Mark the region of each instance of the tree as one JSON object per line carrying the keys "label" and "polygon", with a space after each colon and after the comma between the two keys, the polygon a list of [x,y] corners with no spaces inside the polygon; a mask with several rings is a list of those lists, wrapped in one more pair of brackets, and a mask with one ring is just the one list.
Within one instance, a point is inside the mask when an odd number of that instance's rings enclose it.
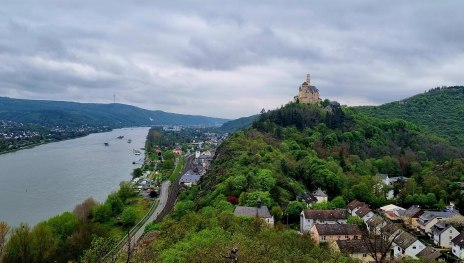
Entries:
{"label": "tree", "polygon": [[33,229],[31,233],[32,245],[32,254],[34,258],[37,263],[47,262],[51,261],[52,258],[58,246],[58,238],[54,235],[52,230],[49,226],[44,223],[40,223]]}
{"label": "tree", "polygon": [[125,227],[131,227],[135,225],[137,218],[137,210],[133,207],[126,207],[122,213],[121,217],[121,221]]}
{"label": "tree", "polygon": [[133,171],[133,178],[135,178],[139,177],[143,175],[143,170],[140,168],[135,168]]}
{"label": "tree", "polygon": [[86,222],[91,214],[92,208],[98,203],[92,198],[87,198],[85,201],[80,204],[76,205],[76,206],[73,211],[73,212],[81,221]]}
{"label": "tree", "polygon": [[290,201],[285,211],[286,214],[290,217],[291,221],[292,222],[293,222],[298,219],[302,210],[306,208],[306,203],[298,201]]}
{"label": "tree", "polygon": [[4,262],[2,260],[3,256],[4,248],[7,241],[7,236],[9,232],[10,228],[6,222],[4,221],[0,221],[0,262]]}
{"label": "tree", "polygon": [[94,236],[92,240],[90,248],[85,251],[84,252],[82,261],[86,263],[96,263],[101,262],[101,259],[107,254],[111,251],[115,243],[113,239]]}
{"label": "tree", "polygon": [[342,197],[344,196],[338,196],[334,198],[331,202],[332,206],[336,208],[345,208],[346,206],[346,202],[344,198]]}
{"label": "tree", "polygon": [[352,215],[348,216],[347,221],[348,224],[354,224],[359,226],[360,227],[364,227],[364,221],[358,216],[350,216]]}
{"label": "tree", "polygon": [[257,173],[253,178],[252,181],[252,185],[254,189],[264,191],[268,191],[272,189],[275,185],[276,184],[276,180],[273,176],[272,171],[268,169],[259,169]]}
{"label": "tree", "polygon": [[281,208],[279,207],[281,206],[275,206],[271,208],[271,213],[274,217],[275,222],[279,222],[282,218],[283,212]]}
{"label": "tree", "polygon": [[6,247],[6,254],[8,261],[14,262],[18,262],[27,263],[31,262],[33,258],[32,253],[32,238],[30,228],[27,224],[21,223],[20,226],[14,229],[10,239]]}

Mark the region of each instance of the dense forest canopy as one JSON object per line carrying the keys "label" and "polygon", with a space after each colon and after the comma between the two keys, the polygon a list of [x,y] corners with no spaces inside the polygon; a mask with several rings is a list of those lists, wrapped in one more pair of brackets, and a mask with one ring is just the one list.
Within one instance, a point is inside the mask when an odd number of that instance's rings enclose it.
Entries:
{"label": "dense forest canopy", "polygon": [[379,118],[397,118],[409,121],[431,132],[448,139],[452,144],[460,146],[464,145],[464,86],[454,86],[452,87],[439,87],[432,89],[427,92],[400,101],[388,103],[380,106],[372,106],[356,107],[357,111]]}

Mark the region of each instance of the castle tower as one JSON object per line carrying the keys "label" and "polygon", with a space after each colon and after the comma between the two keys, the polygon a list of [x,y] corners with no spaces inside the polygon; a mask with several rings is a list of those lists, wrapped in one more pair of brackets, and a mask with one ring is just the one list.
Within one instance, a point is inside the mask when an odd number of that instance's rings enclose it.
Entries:
{"label": "castle tower", "polygon": [[301,84],[299,88],[299,91],[298,96],[295,96],[295,101],[297,101],[301,103],[310,104],[320,104],[321,100],[319,96],[319,91],[315,86],[311,86],[311,78],[310,74],[307,74],[306,79],[306,81]]}

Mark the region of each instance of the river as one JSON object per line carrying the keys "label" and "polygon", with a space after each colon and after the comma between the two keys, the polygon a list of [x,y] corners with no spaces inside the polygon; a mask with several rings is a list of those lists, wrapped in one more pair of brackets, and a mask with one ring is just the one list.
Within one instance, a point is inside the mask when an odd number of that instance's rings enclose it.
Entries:
{"label": "river", "polygon": [[[143,149],[149,128],[125,128],[103,133],[98,133],[75,139],[41,145],[36,147],[0,155],[0,221],[4,221],[13,226],[17,226],[22,222],[27,223],[32,226],[41,221],[66,211],[72,211],[75,206],[90,196],[100,202],[104,201],[109,193],[118,189],[120,182],[130,180],[132,170],[142,165],[144,155],[134,155],[133,149]],[[123,139],[116,138],[124,135]],[[128,143],[129,138],[132,142]],[[109,145],[105,146],[106,141]],[[132,164],[135,160],[136,164]]]}

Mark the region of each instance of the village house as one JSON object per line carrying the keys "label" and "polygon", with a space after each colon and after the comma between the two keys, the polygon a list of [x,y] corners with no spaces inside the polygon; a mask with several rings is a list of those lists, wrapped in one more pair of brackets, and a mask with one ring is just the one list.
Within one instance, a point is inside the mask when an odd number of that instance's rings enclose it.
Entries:
{"label": "village house", "polygon": [[460,233],[459,235],[455,237],[452,241],[452,249],[451,251],[453,255],[463,260],[464,260],[464,233]]}
{"label": "village house", "polygon": [[364,222],[365,222],[374,216],[374,214],[372,210],[371,210],[367,204],[364,205],[364,206],[357,210],[356,209],[355,215],[359,216]]}
{"label": "village house", "polygon": [[366,205],[366,203],[356,200],[352,200],[347,206],[347,210],[350,215],[354,216],[356,215],[356,211],[360,209]]}
{"label": "village house", "polygon": [[376,176],[380,178],[382,182],[382,185],[380,186],[383,190],[386,185],[389,189],[388,192],[386,194],[386,199],[393,199],[394,197],[394,191],[395,190],[391,189],[393,185],[392,184],[390,181],[389,175],[387,174],[377,174]]}
{"label": "village house", "polygon": [[403,214],[402,218],[405,225],[407,227],[411,229],[416,229],[417,227],[417,220],[424,212],[420,207],[416,205],[413,205],[407,209]]}
{"label": "village house", "polygon": [[234,215],[238,216],[249,217],[257,217],[261,219],[265,222],[270,226],[274,226],[274,218],[270,213],[267,207],[268,206],[262,206],[259,202],[257,207],[236,206],[236,207],[234,211]]}
{"label": "village house", "polygon": [[311,229],[314,224],[347,224],[347,217],[346,210],[342,209],[328,210],[314,210],[306,209],[301,212],[300,217],[300,232],[307,232]]}
{"label": "village house", "polygon": [[407,256],[409,256],[416,259],[418,253],[425,249],[425,245],[420,241],[419,241],[417,237],[401,229],[401,233],[397,235],[393,242],[392,247],[393,255],[394,259],[398,259]]}
{"label": "village house", "polygon": [[362,232],[357,225],[349,224],[315,224],[310,228],[311,236],[316,243],[327,242],[339,240],[347,240],[362,239]]}
{"label": "village house", "polygon": [[429,234],[431,237],[432,228],[437,222],[443,219],[451,217],[457,213],[448,211],[444,212],[438,211],[425,211],[417,220],[417,230],[425,234]]}
{"label": "village house", "polygon": [[322,188],[318,188],[313,194],[313,196],[317,199],[317,203],[329,202],[328,201],[328,196],[325,192],[320,189]]}
{"label": "village house", "polygon": [[381,216],[376,214],[369,219],[365,222],[369,233],[374,233],[372,234],[379,235],[382,231],[383,227],[387,225],[387,221]]}
{"label": "village house", "polygon": [[384,206],[379,209],[385,216],[391,220],[396,220],[401,219],[401,217],[406,210],[404,208],[391,204]]}
{"label": "village house", "polygon": [[385,240],[389,241],[389,242],[393,240],[402,233],[402,229],[400,227],[393,223],[387,222],[387,224],[381,229],[380,236]]}
{"label": "village house", "polygon": [[328,202],[328,196],[325,192],[320,189],[322,188],[318,188],[317,190],[312,193],[306,193],[306,192],[296,198],[299,201],[306,203],[307,207],[309,207],[313,204],[315,203],[319,203]]}
{"label": "village house", "polygon": [[200,175],[199,175],[195,173],[191,170],[189,170],[183,175],[179,181],[179,184],[184,185],[188,187],[190,187],[193,185],[197,184],[197,183],[200,179]]}
{"label": "village house", "polygon": [[461,233],[452,226],[448,224],[447,225],[444,221],[440,221],[432,227],[432,232],[434,244],[439,247],[444,248],[451,248],[452,246],[452,240]]}
{"label": "village house", "polygon": [[416,255],[416,256],[424,262],[428,262],[443,261],[443,256],[439,250],[430,246],[428,246]]}
{"label": "village house", "polygon": [[364,263],[370,262],[374,262],[377,260],[371,255],[375,255],[377,259],[381,258],[383,253],[386,252],[385,260],[390,260],[390,255],[389,251],[385,252],[388,248],[385,243],[379,242],[375,240],[355,239],[357,240],[337,240],[332,246],[333,250],[349,254],[350,258],[357,259]]}

